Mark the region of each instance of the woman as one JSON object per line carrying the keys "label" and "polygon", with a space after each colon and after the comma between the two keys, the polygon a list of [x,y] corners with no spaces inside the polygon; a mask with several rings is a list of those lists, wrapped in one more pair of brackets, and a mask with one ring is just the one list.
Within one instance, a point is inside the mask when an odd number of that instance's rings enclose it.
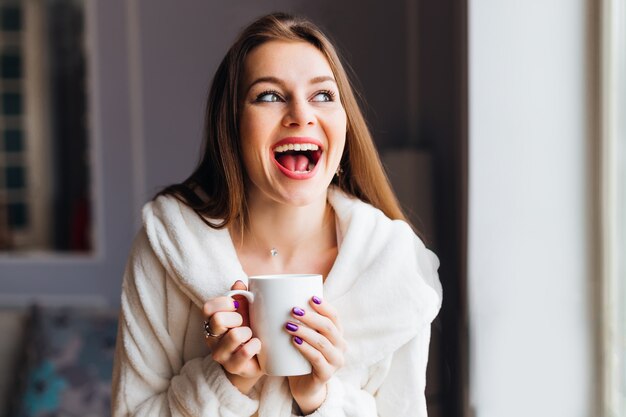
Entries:
{"label": "woman", "polygon": [[[135,242],[125,273],[113,389],[113,416],[281,416],[304,415],[333,416],[426,416],[424,390],[431,322],[440,308],[441,290],[437,275],[438,261],[407,224],[387,180],[345,72],[332,45],[316,26],[305,20],[278,13],[260,18],[243,31],[217,70],[208,98],[204,155],[197,169],[185,182],[167,188],[143,209],[144,226]],[[307,306],[295,306],[293,315],[302,325],[285,327],[296,347],[312,364],[312,374],[287,378],[262,375],[256,356],[263,347],[248,327],[246,301],[222,296],[230,289],[246,289],[247,276],[273,273],[320,273],[325,277],[324,298],[315,296]]]}

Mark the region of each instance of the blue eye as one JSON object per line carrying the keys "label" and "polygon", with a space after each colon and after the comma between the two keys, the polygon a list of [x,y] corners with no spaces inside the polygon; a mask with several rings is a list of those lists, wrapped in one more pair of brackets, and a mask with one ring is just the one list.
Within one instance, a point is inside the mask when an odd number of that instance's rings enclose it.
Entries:
{"label": "blue eye", "polygon": [[257,96],[256,101],[259,102],[279,102],[283,100],[281,98],[276,91],[265,91]]}
{"label": "blue eye", "polygon": [[312,101],[317,102],[330,102],[334,101],[335,97],[335,93],[334,92],[329,90],[324,90],[326,91],[321,91],[316,94],[313,98]]}

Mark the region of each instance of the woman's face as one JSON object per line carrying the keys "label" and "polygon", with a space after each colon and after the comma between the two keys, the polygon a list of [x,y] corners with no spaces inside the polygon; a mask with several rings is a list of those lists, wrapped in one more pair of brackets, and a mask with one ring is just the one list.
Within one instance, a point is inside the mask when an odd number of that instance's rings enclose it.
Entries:
{"label": "woman's face", "polygon": [[324,55],[310,43],[302,42],[269,41],[251,51],[245,60],[240,95],[240,137],[245,168],[249,178],[248,193],[251,198],[269,198],[276,202],[300,206],[306,205],[326,196],[326,191],[336,171],[342,155],[345,143],[347,122],[346,114],[339,97],[339,90],[332,71]]}

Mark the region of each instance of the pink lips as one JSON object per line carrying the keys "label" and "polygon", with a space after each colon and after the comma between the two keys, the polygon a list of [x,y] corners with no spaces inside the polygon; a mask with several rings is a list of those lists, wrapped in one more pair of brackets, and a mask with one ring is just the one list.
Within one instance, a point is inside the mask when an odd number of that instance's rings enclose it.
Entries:
{"label": "pink lips", "polygon": [[298,144],[309,143],[319,145],[320,150],[324,150],[322,144],[319,140],[307,137],[285,137],[272,146],[272,160],[277,167],[283,174],[289,178],[297,180],[304,180],[309,179],[315,176],[317,172],[319,164],[319,159],[316,163],[314,168],[309,172],[295,172],[288,169],[279,163],[276,159],[273,151],[276,147],[287,144]]}

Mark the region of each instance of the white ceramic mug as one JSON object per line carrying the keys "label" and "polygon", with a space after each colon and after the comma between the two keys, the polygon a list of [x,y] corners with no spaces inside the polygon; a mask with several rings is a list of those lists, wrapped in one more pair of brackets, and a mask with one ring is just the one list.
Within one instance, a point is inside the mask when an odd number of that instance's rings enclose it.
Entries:
{"label": "white ceramic mug", "polygon": [[273,275],[251,276],[248,282],[248,291],[242,290],[229,291],[225,296],[242,295],[248,299],[250,306],[249,311],[251,328],[254,336],[260,339],[262,347],[258,357],[262,371],[268,375],[277,376],[286,376],[305,375],[311,373],[312,369],[310,364],[293,344],[292,337],[285,329],[286,321],[294,321],[291,312],[293,307],[309,309],[309,300],[314,296],[322,297],[323,287],[322,275],[317,274],[277,274]]}

